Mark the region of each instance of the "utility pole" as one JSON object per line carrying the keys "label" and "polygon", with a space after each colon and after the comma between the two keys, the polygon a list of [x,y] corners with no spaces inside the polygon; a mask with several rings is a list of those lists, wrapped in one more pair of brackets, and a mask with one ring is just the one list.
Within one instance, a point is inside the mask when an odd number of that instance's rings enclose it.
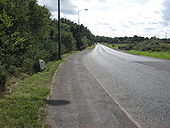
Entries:
{"label": "utility pole", "polygon": [[60,26],[60,0],[58,0],[58,56],[60,60],[61,58],[61,39]]}
{"label": "utility pole", "polygon": [[77,47],[79,51],[80,49],[81,45],[80,42],[81,38],[80,35],[81,37],[80,32],[80,11],[82,10],[79,10],[78,13],[78,42]]}

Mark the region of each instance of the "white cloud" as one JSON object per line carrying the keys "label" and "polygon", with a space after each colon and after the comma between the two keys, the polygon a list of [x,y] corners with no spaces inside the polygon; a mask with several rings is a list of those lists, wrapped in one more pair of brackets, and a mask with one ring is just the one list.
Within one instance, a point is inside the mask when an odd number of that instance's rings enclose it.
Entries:
{"label": "white cloud", "polygon": [[[170,19],[169,14],[170,10],[170,0],[60,0],[64,2],[62,2],[62,9],[65,11],[62,11],[62,17],[65,17],[75,22],[77,22],[78,19],[77,14],[78,10],[88,8],[88,11],[81,11],[80,14],[80,22],[86,26],[91,30],[93,34],[97,35],[112,36],[110,37],[117,36],[131,36],[135,35],[144,36],[150,36],[148,37],[155,36],[164,37],[165,33],[170,26],[165,26],[165,24],[168,25]],[[47,5],[49,9],[50,8],[53,15],[55,17],[57,16],[57,12],[52,10],[55,10],[54,3],[56,7],[58,5],[52,0],[39,0],[39,3]],[[151,30],[148,29],[151,28],[155,28]]]}
{"label": "white cloud", "polygon": [[164,6],[163,11],[162,9],[163,16],[163,20],[162,24],[166,26],[170,25],[170,0],[165,0],[163,4]]}
{"label": "white cloud", "polygon": [[[61,0],[61,12],[68,15],[75,15],[76,14],[76,10],[77,6],[73,4],[73,0]],[[38,3],[41,5],[45,5],[49,10],[53,14],[57,13],[58,7],[58,0],[38,0]]]}
{"label": "white cloud", "polygon": [[155,30],[155,28],[144,28],[144,30],[149,31]]}

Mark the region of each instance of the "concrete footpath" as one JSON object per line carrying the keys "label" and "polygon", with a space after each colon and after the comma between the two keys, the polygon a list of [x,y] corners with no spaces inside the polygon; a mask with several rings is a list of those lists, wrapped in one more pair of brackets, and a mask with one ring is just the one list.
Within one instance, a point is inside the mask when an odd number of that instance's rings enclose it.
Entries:
{"label": "concrete footpath", "polygon": [[91,74],[87,69],[83,62],[84,56],[90,51],[86,50],[79,53],[77,53],[68,57],[64,64],[63,63],[56,74],[54,83],[52,91],[50,96],[48,100],[47,115],[47,123],[51,125],[55,128],[137,128],[137,127],[120,108],[118,104],[114,102],[114,101],[106,92],[102,87]]}

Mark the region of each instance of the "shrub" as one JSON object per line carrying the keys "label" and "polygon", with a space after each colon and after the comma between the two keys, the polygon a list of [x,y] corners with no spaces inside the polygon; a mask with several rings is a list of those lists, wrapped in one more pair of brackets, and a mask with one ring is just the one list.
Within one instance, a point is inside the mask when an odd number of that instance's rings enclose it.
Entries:
{"label": "shrub", "polygon": [[4,66],[1,65],[1,62],[0,65],[0,92],[4,91],[5,90],[6,76],[6,72]]}
{"label": "shrub", "polygon": [[131,50],[146,51],[157,52],[166,51],[170,51],[170,45],[167,43],[153,42],[147,42],[145,41],[140,43],[136,43],[125,45],[119,46],[118,48],[122,50]]}
{"label": "shrub", "polygon": [[117,49],[126,50],[131,50],[132,49],[131,45],[122,45],[117,47],[119,48]]}

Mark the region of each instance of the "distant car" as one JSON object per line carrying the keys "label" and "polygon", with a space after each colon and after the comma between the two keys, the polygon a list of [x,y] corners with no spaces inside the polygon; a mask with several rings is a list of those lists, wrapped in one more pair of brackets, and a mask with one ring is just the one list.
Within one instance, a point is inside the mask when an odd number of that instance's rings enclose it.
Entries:
{"label": "distant car", "polygon": [[99,43],[96,44],[99,45]]}

